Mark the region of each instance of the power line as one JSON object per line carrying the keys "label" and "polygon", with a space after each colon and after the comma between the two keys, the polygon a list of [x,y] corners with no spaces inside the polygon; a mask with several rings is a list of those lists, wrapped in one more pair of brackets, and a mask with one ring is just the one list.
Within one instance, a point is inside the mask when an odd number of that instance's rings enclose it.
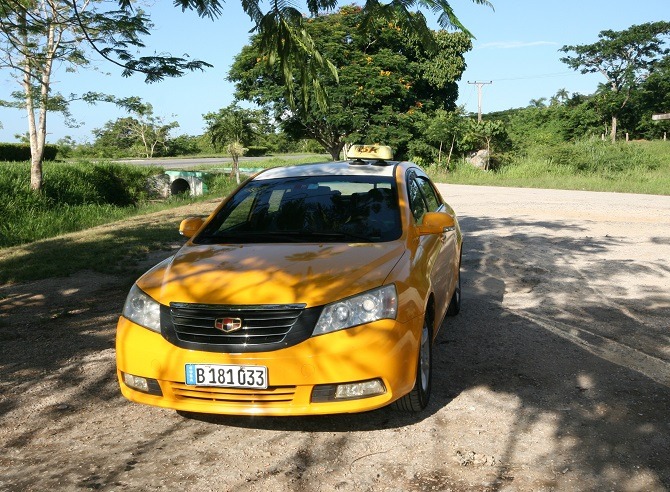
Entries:
{"label": "power line", "polygon": [[546,78],[561,77],[569,74],[573,74],[578,73],[573,71],[565,71],[567,72],[554,73],[534,75],[515,77],[505,78],[493,79],[494,82],[508,81],[525,80],[537,79],[542,78]]}

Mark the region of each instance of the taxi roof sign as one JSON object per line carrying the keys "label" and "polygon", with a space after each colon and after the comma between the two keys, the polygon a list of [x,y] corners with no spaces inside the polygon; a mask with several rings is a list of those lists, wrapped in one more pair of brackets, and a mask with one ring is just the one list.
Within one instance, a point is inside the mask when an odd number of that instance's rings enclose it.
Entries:
{"label": "taxi roof sign", "polygon": [[372,159],[389,160],[393,158],[393,153],[390,146],[376,145],[362,145],[358,144],[356,145],[352,145],[347,152],[347,158],[358,159]]}

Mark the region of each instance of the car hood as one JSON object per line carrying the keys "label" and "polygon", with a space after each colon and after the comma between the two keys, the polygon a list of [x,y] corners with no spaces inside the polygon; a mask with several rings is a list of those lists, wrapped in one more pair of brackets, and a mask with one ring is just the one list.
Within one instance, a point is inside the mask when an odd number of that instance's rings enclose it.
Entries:
{"label": "car hood", "polygon": [[321,305],[380,286],[404,253],[405,247],[401,241],[383,243],[361,244],[298,244],[186,245],[172,258],[158,265],[138,280],[138,286],[157,301],[165,305],[176,302],[211,304],[281,304],[302,303],[308,307]]}

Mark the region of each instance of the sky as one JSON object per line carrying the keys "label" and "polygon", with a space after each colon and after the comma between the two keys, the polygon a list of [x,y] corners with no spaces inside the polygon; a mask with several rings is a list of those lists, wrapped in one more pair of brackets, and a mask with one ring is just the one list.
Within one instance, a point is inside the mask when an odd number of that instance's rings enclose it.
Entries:
{"label": "sky", "polygon": [[[465,55],[467,67],[459,84],[459,103],[469,112],[476,113],[478,109],[478,92],[475,82],[482,82],[482,113],[527,106],[532,99],[549,98],[563,88],[569,93],[592,94],[605,79],[597,74],[581,75],[559,60],[563,54],[558,51],[564,45],[590,44],[597,41],[599,32],[608,29],[619,31],[636,24],[670,19],[670,0],[563,0],[553,1],[531,0],[491,0],[494,9],[466,0],[451,0],[451,4],[460,20],[474,34],[473,49]],[[98,69],[82,69],[75,73],[66,72],[64,66],[56,66],[53,89],[67,95],[96,91],[123,97],[138,96],[153,106],[155,114],[167,122],[178,121],[180,125],[171,135],[198,135],[204,132],[203,114],[223,108],[233,101],[234,85],[225,79],[234,57],[249,40],[252,23],[244,14],[238,1],[228,0],[220,17],[214,20],[201,19],[195,13],[174,8],[171,1],[157,1],[147,9],[155,26],[145,43],[152,51],[202,60],[212,64],[213,68],[148,85],[140,74],[123,79],[120,69],[104,61],[96,60],[92,65]],[[76,101],[70,108],[79,125],[76,129],[66,126],[61,116],[55,113],[48,116],[48,142],[54,143],[68,135],[80,143],[94,141],[93,130],[127,114],[110,104],[102,103],[93,106]],[[0,108],[0,142],[15,142],[14,134],[27,132],[27,120],[23,110]],[[0,71],[0,99],[7,99],[19,86],[6,69]],[[432,27],[437,27],[437,23],[429,18]]]}

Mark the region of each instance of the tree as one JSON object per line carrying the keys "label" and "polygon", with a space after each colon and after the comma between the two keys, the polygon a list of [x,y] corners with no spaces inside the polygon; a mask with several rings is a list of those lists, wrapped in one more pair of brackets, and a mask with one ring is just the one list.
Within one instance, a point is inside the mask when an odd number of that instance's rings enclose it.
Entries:
{"label": "tree", "polygon": [[611,117],[611,141],[616,141],[618,116],[628,103],[632,94],[654,69],[659,60],[670,52],[664,45],[670,33],[670,22],[661,21],[632,26],[622,31],[603,30],[598,34],[599,42],[587,45],[564,46],[559,50],[565,53],[574,52],[574,56],[567,56],[560,59],[574,70],[580,70],[582,74],[600,72],[608,80],[600,91],[603,97],[602,103]]}
{"label": "tree", "polygon": [[[151,158],[162,150],[160,154],[165,155],[168,150],[169,132],[180,125],[175,121],[166,124],[163,118],[154,115],[152,105],[141,101],[139,97],[119,98],[112,96],[105,96],[104,101],[112,102],[128,111],[131,115],[106,123],[102,129],[97,129],[93,131],[95,138],[94,149],[100,157],[118,157],[132,155],[142,156],[146,158]],[[102,97],[101,94],[94,97]]]}
{"label": "tree", "polygon": [[[326,96],[322,86],[320,72],[326,69],[337,79],[337,70],[334,63],[321,55],[321,43],[313,39],[306,25],[310,21],[287,0],[278,0],[271,2],[268,11],[263,11],[260,0],[242,0],[242,7],[254,24],[262,60],[270,67],[278,62],[278,72],[283,79],[288,99],[294,103],[294,87],[300,87],[303,105],[308,105],[310,97],[314,97],[321,108],[326,109]],[[448,0],[392,0],[386,4],[376,0],[367,0],[362,10],[363,15],[361,26],[365,31],[378,22],[391,22],[408,35],[416,36],[426,50],[435,51],[437,47],[421,11],[411,12],[413,8],[424,8],[438,15],[438,23],[441,28],[456,28],[472,38],[471,33],[460,23]],[[184,9],[194,9],[202,16],[215,17],[221,14],[222,6],[220,0],[175,0],[174,4]],[[307,7],[313,19],[326,12],[335,11],[338,0],[307,0]],[[488,0],[471,0],[476,4],[493,7]],[[122,8],[129,8],[132,0],[118,0]]]}
{"label": "tree", "polygon": [[439,167],[442,163],[445,152],[447,154],[446,161],[446,169],[449,169],[452,156],[457,148],[457,144],[462,138],[467,126],[467,121],[464,117],[464,109],[460,107],[453,111],[447,111],[440,109],[432,113],[423,115],[422,120],[418,122],[416,136],[409,145],[410,156],[412,160],[429,164],[436,161]]}
{"label": "tree", "polygon": [[246,151],[244,144],[250,142],[260,130],[264,123],[263,119],[264,115],[262,111],[244,109],[234,103],[216,112],[203,115],[212,144],[217,148],[225,147],[233,161],[231,175],[235,175],[237,183],[240,184],[239,169],[239,159]]}
{"label": "tree", "polygon": [[125,157],[136,154],[133,150],[137,143],[135,138],[130,129],[132,124],[135,124],[132,117],[123,117],[113,121],[109,121],[101,128],[97,128],[92,131],[95,138],[92,150],[96,156],[106,158]]}
{"label": "tree", "polygon": [[487,153],[485,168],[487,170],[491,168],[490,161],[491,153],[493,148],[492,144],[495,140],[501,148],[505,148],[509,143],[509,139],[503,122],[498,120],[477,121],[473,119],[470,119],[462,140],[462,146],[473,150],[480,149],[485,146]]}
{"label": "tree", "polygon": [[550,98],[550,106],[555,106],[559,105],[564,104],[569,100],[570,96],[569,92],[564,88],[557,90],[555,95]]}
{"label": "tree", "polygon": [[529,102],[529,107],[538,108],[545,108],[546,106],[546,102],[547,98],[545,97],[540,97],[542,98],[535,99],[531,99]]}
{"label": "tree", "polygon": [[210,64],[168,56],[147,56],[135,58],[128,49],[143,49],[141,37],[148,34],[152,26],[149,18],[142,10],[130,11],[130,1],[127,9],[115,10],[105,10],[106,3],[102,0],[0,0],[0,68],[8,69],[22,88],[14,94],[14,101],[0,101],[5,106],[20,108],[27,112],[29,138],[31,150],[31,189],[40,190],[42,186],[42,164],[47,131],[47,113],[53,111],[60,111],[68,115],[68,103],[77,96],[65,96],[52,92],[51,83],[54,65],[60,63],[67,71],[90,66],[93,62],[92,52],[122,67],[124,77],[136,72],[143,73],[147,82],[159,81],[168,76],[179,76],[190,70],[201,70]]}
{"label": "tree", "polygon": [[365,12],[359,7],[342,7],[339,12],[308,20],[306,29],[322,51],[338,68],[338,78],[326,70],[320,73],[321,84],[328,96],[329,105],[324,109],[314,97],[307,98],[307,104],[302,100],[292,100],[284,84],[284,75],[276,69],[269,69],[263,59],[262,39],[255,35],[236,57],[229,73],[229,80],[236,82],[236,97],[251,101],[260,106],[270,108],[284,131],[296,139],[313,138],[336,160],[347,140],[383,141],[403,153],[411,137],[411,128],[415,114],[439,108],[454,109],[457,96],[457,82],[465,67],[463,54],[471,48],[470,38],[462,33],[449,33],[442,31],[433,34],[434,42],[441,48],[436,52],[427,52],[416,37],[404,34],[401,28],[393,22],[371,21],[364,32],[360,27],[366,21]]}
{"label": "tree", "polygon": [[652,121],[652,115],[658,113],[670,113],[670,56],[667,56],[657,64],[654,71],[643,83],[641,89],[637,95],[636,105],[638,117],[636,121],[636,129],[641,132],[645,138],[662,138],[670,132],[670,120]]}
{"label": "tree", "polygon": [[147,158],[153,158],[157,146],[160,145],[167,150],[167,142],[169,138],[169,134],[172,129],[179,127],[178,122],[174,121],[169,123],[165,123],[164,118],[153,115],[153,107],[149,103],[137,105],[133,111],[135,118],[130,118],[126,119],[129,132],[133,135],[141,142],[143,150],[143,156]]}

